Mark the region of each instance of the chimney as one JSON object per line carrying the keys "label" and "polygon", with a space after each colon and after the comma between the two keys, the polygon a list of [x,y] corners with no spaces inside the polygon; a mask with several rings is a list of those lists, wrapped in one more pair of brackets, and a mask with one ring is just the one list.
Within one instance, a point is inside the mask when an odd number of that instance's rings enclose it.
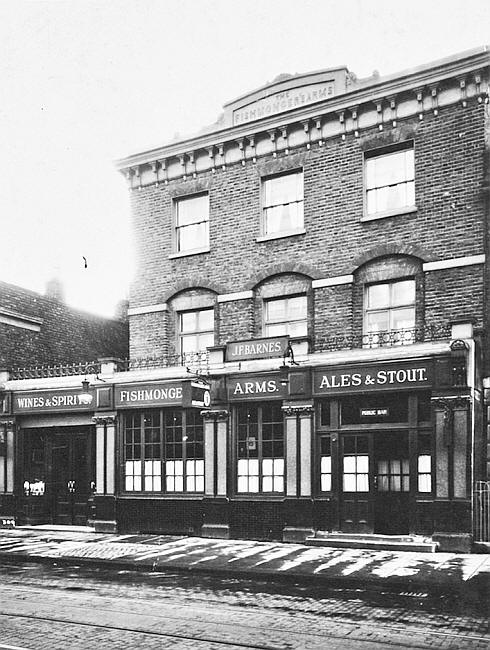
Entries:
{"label": "chimney", "polygon": [[46,283],[45,294],[46,297],[60,302],[64,302],[64,291],[63,286],[59,278],[55,277]]}
{"label": "chimney", "polygon": [[129,302],[126,298],[118,302],[115,308],[115,313],[114,318],[124,322],[128,320],[128,314]]}

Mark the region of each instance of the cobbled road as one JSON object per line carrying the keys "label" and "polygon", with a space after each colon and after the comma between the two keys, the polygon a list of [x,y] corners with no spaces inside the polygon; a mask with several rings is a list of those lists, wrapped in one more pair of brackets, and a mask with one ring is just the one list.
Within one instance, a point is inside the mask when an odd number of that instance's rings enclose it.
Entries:
{"label": "cobbled road", "polygon": [[275,650],[297,649],[306,650],[381,650],[385,648],[414,648],[489,649],[488,604],[476,601],[463,602],[448,595],[433,596],[422,593],[395,593],[369,592],[362,589],[330,589],[320,585],[313,586],[175,573],[148,573],[30,564],[13,565],[5,563],[0,565],[0,649],[38,650],[79,649],[113,650],[122,648],[216,650],[254,649]]}

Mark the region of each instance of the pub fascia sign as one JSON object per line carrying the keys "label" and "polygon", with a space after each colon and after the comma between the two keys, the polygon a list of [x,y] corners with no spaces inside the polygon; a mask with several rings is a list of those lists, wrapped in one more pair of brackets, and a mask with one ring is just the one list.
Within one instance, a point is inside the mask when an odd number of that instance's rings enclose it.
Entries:
{"label": "pub fascia sign", "polygon": [[289,344],[289,336],[282,336],[280,337],[272,337],[257,339],[231,342],[227,344],[226,353],[226,361],[266,358],[274,358],[283,356]]}
{"label": "pub fascia sign", "polygon": [[287,386],[280,384],[280,374],[272,375],[246,376],[238,378],[227,378],[227,393],[229,401],[237,400],[282,398],[287,396]]}
{"label": "pub fascia sign", "polygon": [[334,81],[327,81],[327,82],[312,84],[279,92],[258,100],[248,105],[234,111],[233,116],[234,125],[237,125],[256,120],[288,110],[328,99],[335,94],[335,90]]}
{"label": "pub fascia sign", "polygon": [[427,362],[406,362],[386,366],[380,365],[376,366],[372,365],[363,367],[351,368],[341,368],[317,370],[314,373],[314,393],[320,395],[331,393],[343,393],[357,391],[390,390],[403,388],[407,389],[412,388],[429,387],[432,383],[432,365]]}
{"label": "pub fascia sign", "polygon": [[118,408],[144,406],[175,406],[205,408],[210,406],[210,387],[206,383],[191,381],[180,381],[176,382],[160,382],[148,384],[118,385],[115,390],[115,404]]}
{"label": "pub fascia sign", "polygon": [[83,394],[81,388],[58,391],[37,391],[18,393],[14,393],[13,398],[13,413],[26,413],[48,411],[69,411],[93,409],[94,399],[93,391],[89,391],[88,395]]}

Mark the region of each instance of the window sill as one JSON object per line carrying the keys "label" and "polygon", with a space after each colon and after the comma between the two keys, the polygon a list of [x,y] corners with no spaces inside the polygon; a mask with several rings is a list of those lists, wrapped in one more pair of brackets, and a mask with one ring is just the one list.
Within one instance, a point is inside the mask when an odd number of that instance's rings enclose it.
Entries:
{"label": "window sill", "polygon": [[417,211],[417,206],[408,206],[410,207],[401,208],[374,214],[372,215],[365,215],[361,218],[361,222],[366,222],[386,218],[395,216],[399,216],[413,213]]}
{"label": "window sill", "polygon": [[305,229],[295,229],[297,230],[283,231],[260,236],[256,238],[256,242],[262,242],[272,240],[280,239],[304,234],[306,233]]}
{"label": "window sill", "polygon": [[179,258],[205,253],[209,253],[210,251],[209,245],[208,247],[198,248],[200,249],[194,249],[187,251],[182,251],[173,253],[168,256],[169,259]]}

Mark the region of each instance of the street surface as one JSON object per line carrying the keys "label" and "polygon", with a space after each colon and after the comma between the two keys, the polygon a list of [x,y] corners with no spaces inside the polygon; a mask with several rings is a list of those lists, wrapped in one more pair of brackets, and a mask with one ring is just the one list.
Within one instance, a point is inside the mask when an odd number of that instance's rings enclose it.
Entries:
{"label": "street surface", "polygon": [[0,650],[31,650],[84,649],[110,650],[122,648],[216,650],[256,649],[273,650],[293,649],[310,650],[379,650],[385,648],[440,648],[489,650],[488,603],[476,597],[463,599],[450,594],[384,592],[373,586],[373,590],[329,588],[320,584],[315,585],[229,578],[201,574],[122,571],[87,567],[24,563],[14,564],[3,562],[0,566]]}

